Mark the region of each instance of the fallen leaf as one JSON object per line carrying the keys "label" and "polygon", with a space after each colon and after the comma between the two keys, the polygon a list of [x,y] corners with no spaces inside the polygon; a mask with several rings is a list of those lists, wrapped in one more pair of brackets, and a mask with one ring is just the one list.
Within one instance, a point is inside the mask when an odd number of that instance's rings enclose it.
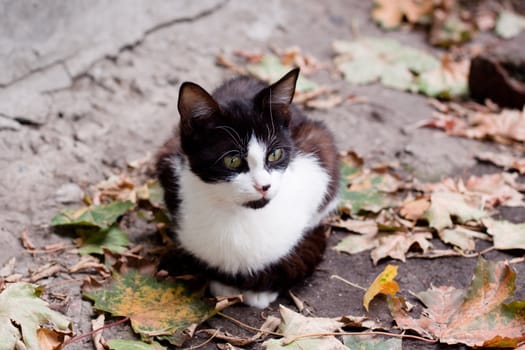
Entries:
{"label": "fallen leaf", "polygon": [[394,279],[397,274],[398,266],[392,265],[387,265],[383,271],[379,274],[368,288],[365,293],[363,297],[363,305],[368,312],[369,310],[369,304],[378,294],[391,295],[395,295],[399,289],[399,285],[397,283]]}
{"label": "fallen leaf", "polygon": [[476,231],[470,230],[460,226],[457,226],[451,229],[444,229],[438,232],[439,236],[443,242],[451,244],[459,248],[464,251],[475,251],[475,238],[487,240],[491,238],[489,236],[483,233]]}
{"label": "fallen leaf", "polygon": [[499,15],[496,24],[495,31],[499,36],[505,39],[509,39],[518,35],[521,31],[525,30],[525,17],[519,15],[513,12],[504,10],[499,13]]}
{"label": "fallen leaf", "polygon": [[[292,66],[283,64],[278,56],[271,54],[265,54],[260,62],[247,65],[246,70],[252,75],[261,80],[268,82],[273,82],[278,80],[290,70],[294,67]],[[298,92],[304,92],[316,89],[319,86],[314,82],[306,78],[302,75],[300,75],[297,81],[296,90]]]}
{"label": "fallen leaf", "polygon": [[429,241],[432,237],[431,232],[420,232],[414,233],[396,232],[389,234],[380,234],[375,242],[375,247],[371,252],[371,257],[374,265],[377,265],[380,260],[387,257],[403,261],[406,261],[406,253],[414,246],[418,247],[425,254],[429,248],[430,249],[432,245]]}
{"label": "fallen leaf", "polygon": [[37,249],[36,248],[30,239],[28,235],[28,231],[27,230],[23,230],[21,233],[22,246],[27,250],[29,251],[33,251]]}
{"label": "fallen leaf", "polygon": [[37,336],[40,347],[39,350],[61,350],[64,343],[66,339],[66,335],[63,333],[54,331],[54,330],[46,328],[39,328],[37,331]]}
{"label": "fallen leaf", "polygon": [[306,317],[289,309],[281,304],[279,310],[282,318],[282,322],[278,331],[286,336],[282,339],[272,339],[263,343],[266,349],[271,350],[278,349],[317,349],[348,350],[344,345],[333,336],[316,337],[312,337],[295,339],[295,337],[307,334],[313,334],[333,332],[341,328],[344,324],[335,320],[328,318],[310,317]]}
{"label": "fallen leaf", "polygon": [[129,244],[129,239],[128,234],[121,229],[118,225],[115,224],[105,229],[81,229],[77,230],[80,236],[80,244],[79,253],[83,255],[94,254],[103,254],[105,248],[114,253],[120,253],[124,252]]}
{"label": "fallen leaf", "polygon": [[149,339],[154,336],[179,346],[189,337],[184,332],[194,324],[199,324],[215,314],[214,303],[203,301],[203,291],[191,291],[185,283],[178,281],[174,283],[157,281],[153,276],[140,274],[132,270],[123,275],[115,273],[111,285],[96,291],[83,293],[86,297],[94,301],[94,308],[111,313],[114,316],[125,316],[130,317],[132,328],[144,338]]}
{"label": "fallen leaf", "polygon": [[488,216],[476,203],[477,199],[459,193],[451,192],[433,192],[431,195],[431,204],[429,208],[425,213],[424,217],[428,220],[429,226],[439,231],[445,228],[453,227],[453,217],[460,223],[466,223],[472,220],[476,221]]}
{"label": "fallen leaf", "polygon": [[409,23],[418,23],[427,22],[432,11],[433,7],[433,0],[427,0],[420,1],[414,0],[375,0],[372,15],[373,19],[385,28],[394,28],[399,26],[405,17]]}
{"label": "fallen leaf", "polygon": [[487,232],[493,237],[495,248],[504,250],[511,249],[525,249],[525,224],[516,224],[502,220],[495,220],[490,218],[482,219],[483,225],[487,228]]}
{"label": "fallen leaf", "polygon": [[502,205],[513,207],[525,207],[524,196],[510,185],[508,183],[508,178],[500,174],[495,174],[489,174],[481,176],[472,176],[465,182],[465,187],[469,192],[481,195],[483,203],[485,208],[491,209],[497,206]]}
{"label": "fallen leaf", "polygon": [[108,204],[95,205],[90,207],[86,207],[76,210],[66,210],[52,218],[51,223],[54,226],[84,226],[97,227],[103,229],[107,228],[116,222],[118,218],[130,210],[135,205],[129,201],[116,201]]}
{"label": "fallen leaf", "polygon": [[112,339],[107,342],[110,350],[166,350],[167,348],[156,342],[147,343],[140,341],[134,340],[116,339]]}
{"label": "fallen leaf", "polygon": [[489,343],[492,347],[510,346],[515,348],[522,339],[525,332],[525,300],[511,302],[507,304],[502,303],[511,296],[515,289],[515,273],[505,262],[490,262],[479,258],[471,284],[467,291],[451,287],[434,287],[417,295],[426,307],[419,319],[414,319],[400,307],[399,300],[392,298],[389,303],[392,315],[398,326],[402,329],[411,329],[427,337],[449,344],[463,344],[473,347],[482,347]]}
{"label": "fallen leaf", "polygon": [[512,156],[512,155],[504,153],[487,152],[483,152],[476,155],[476,158],[482,161],[489,162],[494,164],[507,170],[509,169],[516,170],[522,175],[525,174],[525,158]]}
{"label": "fallen leaf", "polygon": [[[50,309],[45,301],[39,298],[42,288],[36,285],[27,283],[19,282],[20,283],[9,284],[0,294],[0,339],[2,340],[1,349],[12,350],[10,349],[21,348],[20,344],[29,350],[40,350],[41,339],[43,344],[53,346],[54,339],[59,339],[66,334],[71,334],[71,324],[64,315]],[[41,331],[39,336],[39,331],[45,324],[48,331]],[[57,337],[55,338],[52,333],[55,333]]]}
{"label": "fallen leaf", "polygon": [[334,247],[335,250],[339,252],[343,252],[351,255],[355,254],[375,248],[377,245],[377,238],[373,236],[364,235],[366,236],[356,235],[352,234],[347,236]]}
{"label": "fallen leaf", "polygon": [[419,198],[403,202],[400,209],[400,215],[410,220],[416,221],[420,219],[429,208],[430,206],[430,199],[427,195]]}
{"label": "fallen leaf", "polygon": [[35,271],[33,271],[30,278],[29,277],[29,281],[33,283],[45,278],[56,275],[57,274],[64,271],[64,268],[60,265],[56,263],[49,263],[40,267]]}
{"label": "fallen leaf", "polygon": [[336,218],[330,222],[331,226],[339,228],[343,228],[349,231],[369,236],[374,236],[378,233],[378,229],[377,224],[374,220],[356,220],[348,219],[344,220],[339,218]]}
{"label": "fallen leaf", "polygon": [[338,69],[343,75],[345,80],[353,84],[367,84],[379,81],[387,87],[415,92],[432,93],[438,95],[448,95],[464,91],[457,86],[466,84],[465,64],[445,60],[441,63],[433,56],[424,52],[401,44],[393,39],[375,38],[362,38],[353,42],[341,41],[335,41],[332,46],[337,55],[334,60]]}
{"label": "fallen leaf", "polygon": [[329,109],[337,106],[343,103],[344,102],[344,98],[342,96],[333,94],[323,98],[313,99],[306,101],[305,106],[309,108],[316,109]]}
{"label": "fallen leaf", "polygon": [[475,33],[476,29],[471,18],[465,16],[466,12],[459,8],[456,1],[440,1],[439,7],[433,10],[432,17],[432,23],[429,35],[429,40],[432,45],[448,48],[452,46],[461,44],[471,39]]}
{"label": "fallen leaf", "polygon": [[382,337],[367,335],[353,335],[351,336],[343,336],[343,341],[345,345],[348,349],[371,350],[402,350],[402,338],[392,338]]}
{"label": "fallen leaf", "polygon": [[449,59],[445,56],[441,61],[441,65],[431,70],[425,71],[417,77],[416,84],[419,92],[431,97],[438,97],[446,99],[450,99],[455,96],[459,96],[466,95],[468,91],[468,77],[470,66],[470,60],[465,60],[456,62]]}
{"label": "fallen leaf", "polygon": [[92,335],[92,342],[96,350],[105,350],[105,343],[106,343],[103,337],[103,329],[99,329],[104,326],[105,320],[105,315],[102,313],[95,319],[91,321],[92,329],[94,332]]}
{"label": "fallen leaf", "polygon": [[364,328],[373,330],[374,329],[384,329],[384,326],[377,321],[365,316],[355,316],[347,315],[337,319],[337,320],[345,325],[345,327],[356,328]]}

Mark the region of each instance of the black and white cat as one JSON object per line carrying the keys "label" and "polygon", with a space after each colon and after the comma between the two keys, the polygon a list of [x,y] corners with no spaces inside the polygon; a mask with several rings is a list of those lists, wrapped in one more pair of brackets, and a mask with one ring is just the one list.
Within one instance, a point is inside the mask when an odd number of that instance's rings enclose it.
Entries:
{"label": "black and white cat", "polygon": [[234,295],[243,293],[245,303],[262,309],[276,299],[279,291],[286,289],[313,272],[322,257],[325,247],[325,228],[320,221],[335,207],[338,184],[338,158],[332,135],[322,123],[309,120],[291,103],[300,69],[294,69],[270,87],[252,78],[242,77],[228,81],[210,95],[198,85],[187,82],[181,85],[178,106],[181,119],[173,137],[165,144],[158,155],[157,170],[160,181],[165,191],[165,201],[172,217],[178,242],[206,272],[211,280],[210,289],[213,295]]}

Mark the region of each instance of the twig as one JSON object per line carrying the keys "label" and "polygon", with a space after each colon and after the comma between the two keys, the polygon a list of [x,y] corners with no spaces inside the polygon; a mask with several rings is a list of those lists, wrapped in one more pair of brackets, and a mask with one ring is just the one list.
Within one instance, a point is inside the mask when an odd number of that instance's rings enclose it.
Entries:
{"label": "twig", "polygon": [[304,338],[314,337],[333,336],[354,335],[352,336],[371,335],[380,335],[399,338],[407,338],[411,339],[420,340],[429,343],[436,343],[439,341],[436,339],[430,339],[418,336],[412,335],[400,334],[392,333],[377,331],[367,331],[365,332],[337,332],[319,333],[298,335],[293,337],[282,339],[284,340],[283,345],[287,345],[297,340]]}
{"label": "twig", "polygon": [[436,343],[439,341],[436,339],[430,339],[413,335],[400,334],[377,331],[357,332],[339,332],[319,333],[303,334],[287,338],[284,334],[276,332],[259,329],[255,327],[246,324],[232,317],[221,312],[216,313],[241,327],[252,331],[261,332],[277,336],[282,337],[285,342],[283,345],[289,344],[299,339],[312,337],[333,336],[356,335],[356,336],[363,335],[380,335],[401,338],[407,338],[411,339],[420,340],[429,343]]}
{"label": "twig", "polygon": [[198,345],[192,346],[188,348],[182,349],[185,350],[192,350],[200,348],[206,345],[210,342],[217,336],[220,331],[219,329],[216,329],[214,333],[208,339],[202,343]]}
{"label": "twig", "polygon": [[95,333],[103,330],[109,328],[116,326],[123,323],[127,322],[130,318],[131,317],[127,316],[125,318],[118,321],[113,322],[96,329],[90,332],[83,334],[77,336],[70,339],[63,344],[64,347],[72,343],[84,338],[91,336]]}
{"label": "twig", "polygon": [[512,264],[516,264],[521,263],[525,261],[525,256],[518,258],[514,258],[508,261],[510,262],[507,263]]}
{"label": "twig", "polygon": [[285,335],[281,333],[260,329],[246,324],[241,321],[234,318],[221,312],[216,313],[241,327],[252,331],[264,333],[281,337],[284,337]]}
{"label": "twig", "polygon": [[366,291],[367,289],[359,285],[345,279],[337,275],[333,275],[329,278],[334,279],[336,279],[341,281],[353,287],[361,290]]}

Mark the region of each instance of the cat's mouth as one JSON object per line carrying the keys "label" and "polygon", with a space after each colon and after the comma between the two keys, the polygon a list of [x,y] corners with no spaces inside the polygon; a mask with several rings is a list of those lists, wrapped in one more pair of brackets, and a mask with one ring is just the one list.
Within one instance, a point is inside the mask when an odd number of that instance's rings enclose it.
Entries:
{"label": "cat's mouth", "polygon": [[243,206],[249,208],[254,209],[258,209],[262,208],[268,204],[269,202],[269,200],[265,198],[260,198],[262,199],[247,202],[243,203]]}

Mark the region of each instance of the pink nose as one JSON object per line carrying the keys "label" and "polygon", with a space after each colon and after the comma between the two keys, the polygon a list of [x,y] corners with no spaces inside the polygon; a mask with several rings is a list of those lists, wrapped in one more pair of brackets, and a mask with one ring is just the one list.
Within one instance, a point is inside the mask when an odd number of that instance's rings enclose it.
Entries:
{"label": "pink nose", "polygon": [[260,193],[264,195],[269,189],[272,186],[269,184],[261,186],[256,184],[255,186],[254,184],[255,189]]}

